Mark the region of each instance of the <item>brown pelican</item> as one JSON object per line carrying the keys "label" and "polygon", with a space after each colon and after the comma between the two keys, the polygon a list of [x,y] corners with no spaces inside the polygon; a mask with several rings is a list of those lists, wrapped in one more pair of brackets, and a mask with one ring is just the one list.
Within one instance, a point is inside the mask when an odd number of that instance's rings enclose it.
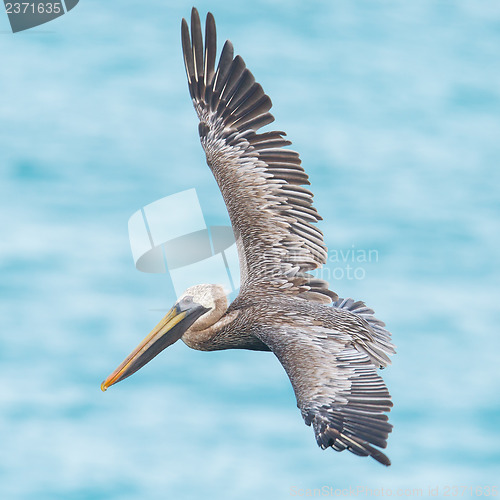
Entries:
{"label": "brown pelican", "polygon": [[321,219],[312,204],[312,193],[302,186],[310,183],[297,153],[285,147],[291,144],[280,131],[256,132],[275,119],[270,113],[271,101],[246,67],[242,57],[233,55],[232,43],[226,40],[216,69],[216,29],[212,13],[207,14],[204,47],[199,14],[193,7],[190,36],[187,21],[182,19],[182,46],[190,94],[199,119],[199,134],[208,164],[216,179],[226,204],[237,242],[240,263],[241,285],[239,296],[229,306],[224,288],[218,285],[197,285],[186,290],[173,307],[145,339],[102,384],[102,391],[133,374],[168,346],[181,339],[191,348],[201,350],[242,349],[272,351],[284,367],[292,383],[298,406],[307,425],[312,425],[319,447],[341,451],[347,449],[357,455],[370,456],[385,465],[390,465],[389,458],[375,447],[384,448],[391,429],[386,413],[392,406],[390,394],[376,370],[390,364],[389,355],[395,353],[389,333],[363,302],[340,298],[328,288],[328,283],[308,273],[326,263],[327,252],[322,234],[313,224]]}

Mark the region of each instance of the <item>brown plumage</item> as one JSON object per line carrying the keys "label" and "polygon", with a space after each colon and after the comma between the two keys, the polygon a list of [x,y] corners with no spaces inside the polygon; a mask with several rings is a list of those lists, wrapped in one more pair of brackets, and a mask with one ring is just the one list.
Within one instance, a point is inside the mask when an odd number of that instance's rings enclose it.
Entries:
{"label": "brown plumage", "polygon": [[204,44],[198,11],[193,9],[191,19],[191,36],[186,20],[182,20],[182,45],[190,93],[199,119],[200,140],[227,207],[236,238],[240,262],[241,278],[240,294],[229,307],[223,288],[217,285],[198,285],[187,290],[172,309],[151,333],[102,385],[103,390],[131,375],[166,347],[180,338],[191,348],[208,351],[233,348],[272,351],[286,370],[296,395],[298,406],[307,425],[312,425],[319,447],[341,451],[345,449],[362,456],[371,456],[386,466],[391,462],[378,448],[384,448],[391,428],[386,414],[392,406],[390,395],[377,370],[390,364],[389,356],[395,352],[388,332],[363,303],[341,298],[328,289],[328,283],[308,273],[326,263],[327,252],[322,234],[314,224],[321,219],[312,203],[313,194],[302,185],[310,184],[297,153],[285,148],[291,144],[280,131],[258,133],[260,128],[272,122],[271,101],[246,67],[241,56],[234,57],[232,43],[226,40],[216,69],[216,32],[213,14],[207,14]]}

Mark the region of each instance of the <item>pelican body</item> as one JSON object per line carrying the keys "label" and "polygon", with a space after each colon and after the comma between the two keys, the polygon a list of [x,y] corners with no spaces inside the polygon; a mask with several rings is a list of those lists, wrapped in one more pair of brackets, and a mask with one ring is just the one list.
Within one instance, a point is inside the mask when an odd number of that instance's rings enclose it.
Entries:
{"label": "pelican body", "polygon": [[224,288],[217,284],[197,285],[189,288],[153,330],[101,385],[103,391],[134,373],[167,347],[180,339],[191,348],[204,351],[235,349],[273,351],[290,378],[305,423],[313,427],[318,445],[323,449],[348,450],[360,456],[370,456],[386,466],[391,462],[379,448],[385,448],[391,428],[386,414],[392,406],[391,397],[377,370],[390,364],[389,357],[395,350],[385,326],[363,302],[340,298],[328,288],[328,283],[313,276],[309,271],[319,268],[326,262],[327,253],[322,234],[314,224],[321,219],[312,203],[313,194],[303,186],[309,184],[298,154],[286,147],[291,144],[280,131],[257,132],[275,119],[270,113],[271,102],[240,56],[234,57],[232,43],[226,40],[216,69],[216,33],[213,15],[207,14],[204,44],[198,11],[192,8],[191,33],[184,18],[181,27],[183,53],[190,93],[199,121],[199,135],[209,165],[216,179],[226,204],[236,238],[240,263],[241,285],[239,296],[229,305]]}

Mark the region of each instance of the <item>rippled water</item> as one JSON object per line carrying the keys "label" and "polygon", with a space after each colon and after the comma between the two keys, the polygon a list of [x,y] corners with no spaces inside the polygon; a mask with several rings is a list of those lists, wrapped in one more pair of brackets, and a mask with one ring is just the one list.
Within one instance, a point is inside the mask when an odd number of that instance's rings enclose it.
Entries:
{"label": "rippled water", "polygon": [[[239,352],[199,353],[177,343],[133,377],[102,395],[98,384],[151,328],[175,296],[166,276],[143,274],[134,268],[127,235],[127,220],[138,208],[169,194],[196,186],[209,224],[227,224],[226,212],[199,145],[195,116],[187,93],[180,49],[179,20],[190,13],[191,3],[83,1],[70,14],[32,31],[11,35],[6,16],[0,14],[0,203],[0,381],[0,497],[10,499],[256,498],[287,498],[315,488],[333,496],[337,488],[369,496],[386,491],[427,495],[430,487],[442,496],[450,486],[484,487],[498,484],[500,435],[498,303],[499,263],[500,9],[496,1],[336,1],[200,2],[201,14],[212,9],[218,24],[219,42],[229,36],[273,101],[277,128],[286,130],[310,175],[326,241],[332,252],[328,268],[334,291],[366,301],[389,326],[399,350],[392,367],[383,373],[396,403],[390,418],[395,427],[387,451],[393,462],[391,469],[346,453],[322,452],[298,413],[290,384],[278,361],[269,353]],[[370,251],[367,263],[357,257]]]}

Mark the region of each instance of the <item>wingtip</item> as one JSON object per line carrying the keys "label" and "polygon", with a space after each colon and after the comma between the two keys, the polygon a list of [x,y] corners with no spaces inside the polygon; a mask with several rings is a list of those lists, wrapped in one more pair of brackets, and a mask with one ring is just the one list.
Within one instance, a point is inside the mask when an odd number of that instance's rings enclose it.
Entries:
{"label": "wingtip", "polygon": [[379,463],[387,467],[391,466],[391,460],[383,453],[375,449],[376,453],[372,453],[369,455]]}
{"label": "wingtip", "polygon": [[[372,446],[366,442],[361,445],[366,451],[369,456],[381,464],[387,467],[391,465],[391,462],[388,456],[378,449]],[[384,443],[383,448],[387,447],[387,443]]]}
{"label": "wingtip", "polygon": [[228,50],[231,55],[231,61],[234,57],[234,47],[232,43],[229,39],[227,39],[224,44],[223,49],[222,49],[224,53],[225,49],[227,52]]}
{"label": "wingtip", "polygon": [[196,7],[193,7],[191,13],[191,22],[194,23],[200,24],[200,18],[199,13]]}

